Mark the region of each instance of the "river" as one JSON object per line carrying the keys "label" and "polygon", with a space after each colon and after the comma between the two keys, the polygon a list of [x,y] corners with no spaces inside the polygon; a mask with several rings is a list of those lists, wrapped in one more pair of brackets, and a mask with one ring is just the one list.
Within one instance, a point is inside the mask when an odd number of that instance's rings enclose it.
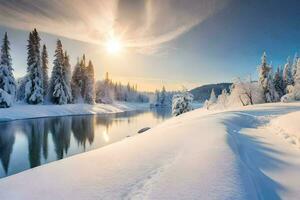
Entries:
{"label": "river", "polygon": [[25,170],[39,166],[77,154],[96,149],[127,138],[136,135],[139,130],[145,127],[152,127],[171,117],[171,111],[165,108],[142,111],[135,111],[113,114],[85,115],[76,116],[54,117],[31,119],[13,121],[0,123],[0,178],[21,172]]}

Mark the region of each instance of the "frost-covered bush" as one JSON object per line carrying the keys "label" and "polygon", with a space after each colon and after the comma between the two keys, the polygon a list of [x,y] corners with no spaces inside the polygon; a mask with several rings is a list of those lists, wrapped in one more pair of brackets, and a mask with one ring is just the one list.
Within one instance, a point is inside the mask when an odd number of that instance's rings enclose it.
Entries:
{"label": "frost-covered bush", "polygon": [[294,95],[292,94],[287,94],[281,97],[281,102],[282,102],[286,103],[295,101]]}
{"label": "frost-covered bush", "polygon": [[287,87],[287,94],[281,97],[281,102],[285,102],[285,103],[289,102],[298,101],[300,100],[300,87],[297,85],[294,86],[290,85],[288,86]]}
{"label": "frost-covered bush", "polygon": [[251,78],[248,78],[244,80],[239,79],[235,80],[230,89],[230,93],[227,93],[227,91],[223,90],[216,100],[213,90],[210,99],[205,102],[203,107],[207,109],[224,109],[232,107],[244,106],[251,105],[264,102],[263,95],[262,91],[258,83],[251,80]]}
{"label": "frost-covered bush", "polygon": [[294,85],[287,85],[286,90],[287,94],[285,95],[281,98],[281,102],[288,102],[299,101],[300,99],[300,59],[297,59],[297,61],[294,67],[296,68],[296,69],[294,73]]}
{"label": "frost-covered bush", "polygon": [[263,94],[261,88],[257,82],[254,82],[249,78],[244,81],[240,80],[242,79],[237,79],[233,84],[231,88],[230,94],[228,98],[228,106],[230,107],[251,105],[264,102],[264,99]]}
{"label": "frost-covered bush", "polygon": [[177,116],[186,112],[193,110],[192,106],[193,96],[193,95],[186,91],[183,91],[183,92],[179,94],[175,94],[173,97],[172,102],[172,114],[173,116]]}

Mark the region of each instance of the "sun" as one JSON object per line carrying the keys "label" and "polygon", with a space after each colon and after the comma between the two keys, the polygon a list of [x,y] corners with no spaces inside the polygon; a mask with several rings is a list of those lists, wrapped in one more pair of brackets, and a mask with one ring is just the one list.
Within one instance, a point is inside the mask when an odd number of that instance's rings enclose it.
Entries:
{"label": "sun", "polygon": [[105,46],[106,46],[106,49],[108,53],[113,54],[117,54],[121,52],[123,47],[121,40],[115,37],[112,37],[108,39]]}

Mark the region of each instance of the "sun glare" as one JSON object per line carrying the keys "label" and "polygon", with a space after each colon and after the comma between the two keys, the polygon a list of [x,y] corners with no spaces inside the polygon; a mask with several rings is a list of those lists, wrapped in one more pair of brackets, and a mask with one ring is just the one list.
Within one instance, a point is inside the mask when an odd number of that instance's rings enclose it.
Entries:
{"label": "sun glare", "polygon": [[117,38],[111,37],[113,38],[108,39],[108,41],[106,43],[106,49],[108,53],[112,54],[116,54],[120,53],[123,47],[121,41]]}

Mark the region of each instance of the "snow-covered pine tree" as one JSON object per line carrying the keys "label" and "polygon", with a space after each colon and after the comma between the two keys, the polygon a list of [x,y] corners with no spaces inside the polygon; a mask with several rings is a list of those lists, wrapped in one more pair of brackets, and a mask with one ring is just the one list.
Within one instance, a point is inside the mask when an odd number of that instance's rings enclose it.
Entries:
{"label": "snow-covered pine tree", "polygon": [[297,53],[296,52],[293,60],[292,68],[291,66],[292,80],[293,80],[292,85],[294,85],[294,80],[296,75],[297,69],[298,58],[299,58]]}
{"label": "snow-covered pine tree", "polygon": [[287,62],[284,67],[283,73],[283,77],[282,77],[283,79],[285,91],[286,94],[287,92],[287,88],[289,85],[293,85],[292,67],[292,64],[289,57],[287,60]]}
{"label": "snow-covered pine tree", "polygon": [[259,84],[263,92],[264,101],[267,102],[267,98],[266,97],[269,91],[268,86],[268,80],[270,68],[267,64],[266,55],[265,51],[261,59],[261,64],[259,68]]}
{"label": "snow-covered pine tree", "polygon": [[217,103],[221,108],[226,108],[228,103],[228,94],[226,89],[223,89],[221,94],[218,96]]}
{"label": "snow-covered pine tree", "polygon": [[207,100],[206,99],[203,105],[203,108],[207,109],[208,111],[209,107],[209,101]]}
{"label": "snow-covered pine tree", "polygon": [[166,104],[166,97],[167,99],[166,94],[166,90],[164,85],[162,88],[162,90],[160,94],[160,102],[159,102],[161,106],[165,106]]}
{"label": "snow-covered pine tree", "polygon": [[95,92],[94,73],[94,69],[93,65],[91,61],[89,61],[89,63],[86,69],[86,77],[87,75],[86,87],[85,102],[89,104],[94,104],[95,102]]}
{"label": "snow-covered pine tree", "polygon": [[70,103],[72,102],[71,84],[71,66],[69,60],[69,56],[65,50],[64,57],[64,61],[62,71],[63,78],[66,84],[66,90],[67,102]]}
{"label": "snow-covered pine tree", "polygon": [[217,98],[215,94],[214,89],[212,89],[211,92],[209,102],[211,104],[213,104],[217,102]]}
{"label": "snow-covered pine tree", "polygon": [[296,68],[296,72],[294,78],[294,85],[293,89],[294,99],[296,100],[300,100],[300,58],[298,58]]}
{"label": "snow-covered pine tree", "polygon": [[[105,77],[103,88],[102,95],[101,99],[102,103],[109,104],[113,102],[112,93],[111,95],[110,89],[111,79],[110,81],[108,72],[106,72]],[[128,84],[127,87],[127,91],[124,92],[124,101],[127,101],[128,99]]]}
{"label": "snow-covered pine tree", "polygon": [[115,88],[113,88],[114,98],[115,100],[119,100],[120,98],[118,97],[120,97],[118,88],[118,84],[116,82],[113,87]]}
{"label": "snow-covered pine tree", "polygon": [[25,99],[25,87],[27,82],[27,78],[28,78],[26,74],[25,76],[17,79],[17,101],[24,101]]}
{"label": "snow-covered pine tree", "polygon": [[67,104],[68,102],[68,91],[67,86],[65,82],[63,74],[64,60],[64,55],[61,42],[60,40],[57,40],[57,46],[55,52],[55,58],[53,62],[53,68],[50,83],[50,87],[49,91],[51,101],[55,104]]}
{"label": "snow-covered pine tree", "polygon": [[83,81],[82,80],[81,65],[80,67],[79,57],[77,60],[77,63],[74,68],[71,81],[71,85],[73,101],[75,103],[83,103],[83,98],[81,94],[82,84]]}
{"label": "snow-covered pine tree", "polygon": [[276,90],[275,87],[274,82],[274,78],[273,69],[272,65],[270,65],[270,69],[268,77],[268,84],[269,92],[267,96],[267,102],[278,102],[280,99],[279,95]]}
{"label": "snow-covered pine tree", "polygon": [[42,62],[43,78],[43,83],[44,97],[44,101],[45,99],[45,98],[48,92],[49,83],[48,68],[48,55],[46,46],[44,43],[42,51]]}
{"label": "snow-covered pine tree", "polygon": [[172,114],[173,116],[177,116],[186,112],[193,110],[192,103],[193,99],[193,95],[191,94],[186,90],[185,89],[182,93],[176,94],[173,96],[172,101]]}
{"label": "snow-covered pine tree", "polygon": [[160,94],[159,90],[156,89],[155,94],[155,106],[159,106],[160,98]]}
{"label": "snow-covered pine tree", "polygon": [[210,109],[211,106],[217,103],[217,98],[214,91],[214,88],[212,88],[209,100],[206,100],[204,106],[206,109]]}
{"label": "snow-covered pine tree", "polygon": [[43,91],[43,75],[41,63],[40,52],[40,38],[36,29],[35,29],[29,34],[29,38],[27,48],[28,53],[27,62],[27,80],[25,88],[25,99],[27,103],[32,104],[38,104],[43,103],[44,92]]}
{"label": "snow-covered pine tree", "polygon": [[259,85],[261,89],[263,94],[262,95],[265,103],[266,102],[274,102],[279,100],[278,95],[273,84],[272,77],[272,71],[271,67],[267,64],[267,60],[266,53],[264,52],[261,59],[261,64],[259,68]]}
{"label": "snow-covered pine tree", "polygon": [[87,78],[86,71],[86,60],[85,55],[84,53],[82,59],[80,63],[81,80],[81,96],[83,97],[83,101],[85,97],[84,96],[86,93],[85,88],[86,90],[86,82]]}
{"label": "snow-covered pine tree", "polygon": [[277,69],[277,70],[274,76],[273,81],[274,87],[280,99],[285,93],[285,86],[282,75],[283,73],[281,68],[280,65]]}
{"label": "snow-covered pine tree", "polygon": [[14,101],[15,101],[17,88],[16,87],[16,82],[14,77],[13,74],[12,60],[10,54],[10,43],[8,39],[7,33],[5,33],[3,41],[1,48],[0,69],[0,108],[6,108],[12,106]]}

